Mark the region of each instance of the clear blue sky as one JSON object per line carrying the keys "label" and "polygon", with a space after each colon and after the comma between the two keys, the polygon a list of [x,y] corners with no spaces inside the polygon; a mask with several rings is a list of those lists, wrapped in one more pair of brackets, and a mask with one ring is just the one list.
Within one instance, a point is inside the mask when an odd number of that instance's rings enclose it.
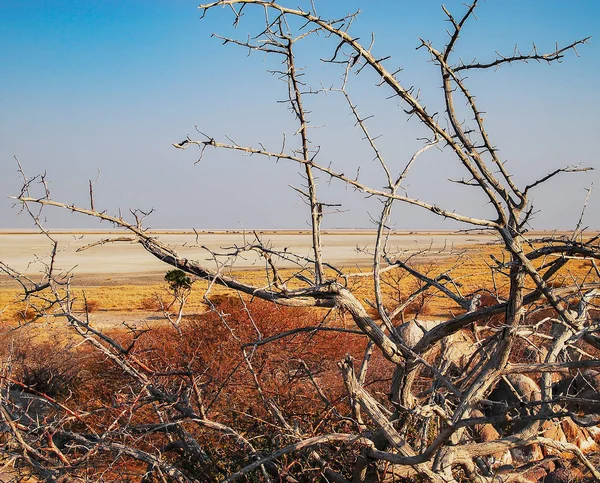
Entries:
{"label": "clear blue sky", "polygon": [[[218,9],[201,21],[196,2],[138,1],[0,1],[0,207],[0,228],[32,226],[25,216],[17,216],[8,195],[18,193],[19,181],[13,156],[17,156],[30,175],[46,170],[55,199],[87,204],[87,180],[102,172],[95,189],[97,207],[113,212],[131,208],[156,209],[148,224],[157,228],[305,228],[309,215],[302,201],[288,185],[301,185],[298,166],[210,150],[201,163],[194,165],[198,152],[193,149],[182,152],[170,146],[198,128],[216,137],[228,135],[238,142],[279,149],[283,132],[291,140],[296,127],[284,105],[275,102],[285,97],[285,84],[266,72],[279,62],[229,45],[223,47],[210,33],[241,36],[261,31],[256,16],[249,13],[235,33],[228,10]],[[579,163],[599,168],[598,149],[600,98],[600,1],[486,0],[478,7],[477,20],[466,27],[455,58],[490,60],[496,51],[510,55],[516,43],[526,52],[534,40],[540,51],[551,51],[555,45],[592,35],[590,44],[579,48],[579,58],[571,54],[559,65],[536,64],[506,66],[493,72],[471,74],[469,84],[486,114],[490,135],[519,182],[525,183],[554,168]],[[393,56],[388,65],[402,67],[401,82],[421,88],[424,103],[433,110],[441,101],[437,73],[423,50],[415,50],[421,36],[441,47],[447,25],[438,1],[379,0],[375,1],[316,0],[322,17],[338,16],[360,8],[362,12],[352,32],[368,42],[370,32],[375,32],[375,54]],[[361,163],[364,178],[379,188],[384,182],[339,96],[308,99],[315,143],[322,146],[321,161],[349,174]],[[424,133],[415,122],[409,122],[372,76],[366,73],[352,77],[350,88],[363,115],[376,114],[370,125],[391,165],[398,168],[419,145],[414,138]],[[597,171],[587,175],[572,175],[553,181],[535,193],[536,206],[542,210],[533,221],[536,228],[573,228],[587,187],[596,182],[586,220],[591,227],[600,228],[600,178]],[[489,212],[471,188],[449,186],[446,179],[463,177],[455,162],[431,151],[416,168],[408,184],[409,194],[467,214],[484,215]],[[326,217],[326,227],[370,227],[369,216],[376,216],[378,203],[323,178],[319,187],[325,202],[342,202],[344,213]],[[307,44],[297,62],[306,68],[309,83],[330,85],[340,77],[333,66],[322,66],[318,58],[330,56],[337,44],[324,38]],[[398,206],[394,222],[397,229],[448,227],[423,212]],[[55,227],[102,227],[82,217],[48,211],[48,222]],[[465,10],[461,1],[449,0],[445,5],[458,16]]]}

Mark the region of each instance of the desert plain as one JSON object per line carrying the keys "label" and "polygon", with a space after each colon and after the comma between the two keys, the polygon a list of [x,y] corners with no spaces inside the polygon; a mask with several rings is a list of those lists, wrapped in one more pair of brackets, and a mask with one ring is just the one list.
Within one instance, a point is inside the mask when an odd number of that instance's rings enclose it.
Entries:
{"label": "desert plain", "polygon": [[[102,326],[114,326],[123,323],[158,323],[163,318],[157,311],[157,297],[167,297],[164,279],[165,274],[171,267],[146,252],[140,244],[133,241],[106,242],[127,237],[127,233],[115,231],[57,230],[50,233],[52,238],[34,231],[2,230],[0,234],[0,260],[13,270],[25,274],[36,282],[42,280],[51,258],[53,240],[57,242],[57,251],[54,262],[54,275],[69,274],[79,310],[84,310],[83,300],[87,300],[91,321]],[[235,259],[230,256],[237,250],[260,239],[261,243],[275,251],[313,259],[311,232],[301,230],[221,231],[188,232],[171,230],[151,232],[162,242],[171,246],[186,258],[200,262],[211,271],[225,270],[258,287],[266,283],[265,260],[255,251],[242,251]],[[405,231],[390,233],[387,240],[388,254],[419,263],[453,265],[458,254],[486,252],[498,246],[496,235],[480,232]],[[332,230],[323,232],[323,260],[346,273],[368,272],[372,263],[372,254],[376,237],[375,231],[359,230]],[[3,272],[0,277],[0,319],[5,323],[21,323],[26,306],[19,302],[22,295],[19,284]],[[187,305],[186,314],[199,313],[206,309],[203,298],[209,286],[206,282],[197,282]],[[469,255],[470,264],[462,265],[461,272],[468,274],[481,270],[482,258]],[[294,273],[298,266],[282,258],[273,258],[285,276]],[[210,288],[212,296],[228,293],[226,289],[214,286]],[[366,297],[370,289],[366,278],[352,282],[363,284]]]}
{"label": "desert plain", "polygon": [[[158,300],[169,301],[168,289],[164,280],[165,274],[172,267],[152,256],[136,241],[113,241],[128,237],[127,233],[115,231],[53,231],[51,237],[32,231],[0,230],[0,260],[14,271],[25,274],[35,282],[42,281],[51,256],[54,239],[58,244],[53,267],[54,276],[69,277],[76,310],[89,313],[90,320],[99,326],[119,326],[124,322],[132,324],[160,324],[165,322]],[[256,251],[239,250],[260,240],[262,246],[284,253],[284,258],[272,257],[280,273],[293,287],[299,283],[294,275],[313,258],[311,232],[298,230],[226,231],[187,232],[171,230],[151,232],[162,242],[169,245],[186,258],[199,262],[210,271],[229,274],[256,287],[265,287],[270,283],[266,260]],[[488,232],[400,231],[388,234],[387,252],[392,260],[396,257],[432,274],[449,273],[466,294],[483,288],[503,291],[506,280],[502,277],[491,280],[490,259],[501,260],[505,255],[496,235]],[[360,300],[373,300],[372,278],[366,275],[371,271],[376,232],[364,230],[332,230],[323,232],[323,260],[350,277],[341,283],[349,284]],[[0,273],[0,322],[5,326],[21,325],[27,319],[28,304],[22,302],[22,290],[19,284],[5,273]],[[196,281],[186,305],[185,315],[193,315],[207,311],[206,297],[235,296],[230,290],[204,281]],[[383,291],[394,300],[405,296],[415,290],[415,281],[402,270],[395,270],[385,274]],[[452,317],[457,307],[444,297],[432,294],[428,301],[428,318]],[[584,262],[573,265],[573,274],[586,272],[589,268]],[[288,254],[301,256],[299,265],[291,263]],[[532,239],[546,235],[540,232],[530,234]],[[331,271],[334,278],[339,275]]]}
{"label": "desert plain", "polygon": [[[125,232],[75,231],[57,231],[50,234],[58,243],[58,250],[55,261],[55,270],[72,272],[75,276],[74,283],[89,286],[154,283],[161,281],[168,266],[151,256],[138,243],[123,241],[94,245],[104,240],[111,240],[128,236]],[[158,231],[152,234],[187,258],[201,262],[211,269],[217,269],[221,264],[231,262],[230,253],[247,244],[256,242],[255,232],[223,231],[188,232],[178,231]],[[433,231],[408,231],[390,233],[387,243],[389,253],[422,258],[434,255],[438,257],[445,256],[450,252],[471,246],[489,244],[497,241],[497,236],[493,234]],[[46,236],[37,232],[0,230],[0,259],[14,270],[33,276],[42,275],[49,260],[53,242]],[[365,267],[372,263],[371,253],[375,242],[375,233],[370,231],[333,230],[323,233],[323,259],[338,268]],[[256,232],[263,244],[273,249],[311,258],[312,237],[308,231],[274,230]],[[255,252],[244,252],[235,259],[234,270],[263,270],[265,260]],[[0,288],[12,285],[9,277],[0,274]],[[292,263],[278,259],[277,264],[282,268],[292,268]]]}

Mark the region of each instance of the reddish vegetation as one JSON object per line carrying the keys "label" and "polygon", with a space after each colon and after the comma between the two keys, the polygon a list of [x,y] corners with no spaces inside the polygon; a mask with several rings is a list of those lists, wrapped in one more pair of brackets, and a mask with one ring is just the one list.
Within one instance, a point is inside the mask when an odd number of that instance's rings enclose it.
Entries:
{"label": "reddish vegetation", "polygon": [[154,297],[149,297],[143,298],[140,302],[140,307],[142,310],[151,311],[160,311],[161,309],[161,305],[158,300],[156,296],[152,296]]}
{"label": "reddish vegetation", "polygon": [[[204,407],[208,419],[233,428],[251,442],[257,452],[267,454],[295,442],[293,431],[297,429],[303,438],[330,433],[356,433],[357,429],[337,363],[349,353],[360,365],[367,340],[363,334],[298,329],[317,327],[356,330],[356,326],[346,314],[318,309],[287,308],[262,301],[218,294],[212,298],[216,310],[185,317],[179,331],[162,321],[151,329],[109,329],[106,333],[117,340],[126,353],[125,359],[142,368],[151,384],[175,398],[169,403],[149,402],[147,388],[91,345],[74,342],[60,330],[48,341],[46,332],[35,340],[16,332],[14,345],[1,349],[3,359],[11,361],[13,388],[28,386],[32,392],[44,393],[76,411],[81,419],[65,420],[61,427],[83,433],[110,434],[110,440],[123,443],[151,453],[159,451],[165,459],[203,481],[219,480],[248,464],[250,451],[232,436],[208,429],[191,421],[181,424],[189,436],[199,443],[203,456],[192,458],[171,445],[169,434],[160,431],[140,432],[139,427],[161,423],[161,418],[182,421],[174,406],[181,400],[195,400],[194,386],[203,403],[192,403],[199,414]],[[468,350],[476,345],[476,340],[492,339],[505,325],[505,314],[501,313],[485,318],[447,340],[454,350],[445,354],[450,357],[447,375],[460,381],[463,376],[468,380],[488,346],[484,344],[472,355]],[[147,470],[146,466],[131,458],[100,452],[92,454],[86,467],[73,468],[72,474],[81,474],[93,480],[101,473],[105,481],[138,480]],[[372,357],[365,386],[381,405],[393,410],[389,395],[394,367],[376,350]],[[321,445],[319,451],[331,468],[348,477],[357,457],[357,446]],[[424,320],[439,315],[439,301],[434,291],[428,290],[418,295],[397,318],[397,323],[417,317]],[[510,358],[511,362],[541,362],[545,355],[544,341],[535,347],[522,338],[515,338]],[[278,459],[279,469],[318,479],[321,470],[295,453]],[[526,317],[526,327],[537,323],[540,333],[550,335],[554,310],[533,305]],[[405,286],[406,280],[389,277],[384,280],[388,291],[386,295],[402,302],[418,285]],[[424,369],[415,381],[414,390],[426,398],[435,377],[429,369]],[[404,438],[416,448],[423,440],[423,433],[408,421]],[[132,305],[147,311],[161,310],[156,297],[147,297]],[[479,307],[490,307],[501,301],[487,291],[480,291]],[[437,347],[426,356],[428,361],[439,367],[442,347]],[[87,312],[95,312],[102,308],[96,297],[87,299]],[[20,316],[19,321],[32,321],[38,314],[31,307]],[[578,301],[574,298],[563,302],[575,311]],[[285,424],[272,411],[271,402],[277,407]],[[518,419],[520,410],[513,408],[511,415]],[[529,374],[539,384],[540,375]],[[279,334],[287,334],[276,340],[268,340]],[[590,316],[597,317],[598,313],[592,308]],[[251,365],[244,359],[244,350]],[[459,359],[450,359],[455,352]]]}
{"label": "reddish vegetation", "polygon": [[[346,394],[337,364],[347,353],[362,359],[366,342],[365,336],[349,333],[315,331],[296,333],[254,348],[253,343],[290,330],[305,327],[343,327],[343,318],[325,311],[289,309],[258,300],[244,304],[236,298],[226,298],[218,306],[218,313],[209,312],[186,319],[180,336],[171,326],[161,326],[145,333],[123,332],[111,334],[125,347],[130,347],[129,357],[153,371],[153,383],[168,390],[189,384],[192,378],[201,392],[205,409],[210,419],[234,427],[252,441],[255,447],[268,451],[287,444],[266,408],[262,398],[275,402],[287,422],[307,435],[332,431],[350,431],[349,423],[334,416],[335,412],[348,413]],[[20,349],[14,354],[15,366],[13,377],[39,391],[58,399],[85,416],[83,422],[98,433],[105,431],[117,420],[127,427],[158,422],[155,406],[145,403],[145,389],[137,385],[114,364],[98,355],[91,346],[68,347],[56,340],[36,343],[20,340]],[[244,462],[247,452],[232,440],[223,439],[222,433],[206,430],[190,423],[186,428],[201,444],[209,460],[190,463],[190,469],[207,481],[230,472]],[[86,467],[87,476],[93,479],[94,469],[105,472],[110,462],[109,477],[117,482],[146,470],[134,464],[110,460],[103,454],[97,454],[94,465]],[[367,384],[376,393],[379,379],[391,371],[379,355],[373,355]],[[169,446],[166,434],[139,436],[138,447],[145,448]],[[246,343],[245,351],[260,384],[259,391],[242,349]],[[176,460],[179,454],[175,449],[165,454]],[[126,429],[121,437],[128,441],[132,434]],[[81,425],[76,421],[65,424],[67,428]]]}
{"label": "reddish vegetation", "polygon": [[[208,418],[234,428],[266,454],[293,442],[268,410],[270,400],[276,404],[287,424],[300,430],[305,437],[330,432],[351,432],[355,430],[349,418],[349,405],[337,364],[348,353],[360,362],[364,354],[366,339],[362,334],[313,330],[291,333],[298,329],[314,327],[355,329],[340,313],[314,309],[286,308],[259,300],[245,302],[236,297],[219,297],[215,310],[185,318],[180,335],[172,326],[161,325],[150,330],[114,330],[110,333],[127,351],[127,359],[146,369],[152,384],[180,397],[194,398],[185,388],[197,386]],[[247,463],[248,451],[233,438],[187,422],[185,428],[201,446],[205,459],[183,461],[176,447],[169,449],[168,435],[163,433],[138,434],[135,427],[161,422],[156,409],[170,413],[170,407],[147,403],[146,388],[136,383],[120,368],[89,345],[70,346],[65,337],[35,342],[20,335],[12,350],[6,345],[1,356],[12,361],[12,379],[62,402],[82,415],[80,420],[67,421],[63,428],[107,432],[119,420],[119,433],[110,437],[149,451],[160,447],[166,458],[205,481],[219,479]],[[140,478],[147,468],[130,459],[99,453],[80,472],[92,480],[101,471],[106,482]],[[386,406],[393,368],[376,350],[371,359],[366,387]],[[349,448],[344,451],[334,445],[321,448],[322,453],[340,473],[345,474],[357,455]],[[511,362],[537,362],[541,352],[518,338],[511,354]],[[528,317],[528,323],[540,322],[540,331],[550,333],[552,310],[534,310]],[[496,315],[478,324],[474,331],[480,334],[502,329],[504,315]],[[426,369],[414,386],[424,391],[430,387],[432,374]],[[297,471],[301,461],[291,455],[281,459],[284,468],[287,463]],[[482,294],[481,306],[490,306],[497,302],[494,297]],[[419,305],[417,314],[428,313],[426,298],[414,302]],[[422,435],[408,431],[405,438],[415,444]],[[471,369],[466,359],[458,371],[467,374]],[[88,309],[97,310],[97,305],[88,300]],[[267,339],[287,332],[285,336],[271,341]],[[244,350],[251,364],[252,370],[244,358]],[[313,470],[304,468],[304,475]],[[408,307],[406,316],[414,311]]]}
{"label": "reddish vegetation", "polygon": [[100,304],[98,301],[94,300],[85,300],[85,310],[90,313],[92,313],[97,312],[100,308]]}
{"label": "reddish vegetation", "polygon": [[34,308],[28,307],[23,310],[19,312],[18,313],[16,319],[20,322],[27,322],[31,321],[37,317],[38,313]]}
{"label": "reddish vegetation", "polygon": [[[143,335],[136,344],[133,354],[156,372],[190,371],[200,376],[198,382],[204,393],[205,403],[220,414],[236,420],[248,413],[262,412],[262,403],[249,369],[244,361],[242,346],[297,328],[340,325],[340,317],[333,316],[323,321],[323,311],[288,309],[257,300],[244,307],[235,297],[218,304],[219,315],[214,312],[193,316],[183,325],[181,337],[172,328],[163,327]],[[338,402],[344,392],[336,363],[348,353],[361,357],[365,344],[364,336],[335,332],[312,331],[293,334],[258,347],[246,346],[245,350],[260,381],[264,396],[276,399],[289,417],[310,423],[308,415],[320,406],[326,409],[310,378],[321,386],[332,403]],[[131,335],[123,335],[124,344],[131,339]]]}

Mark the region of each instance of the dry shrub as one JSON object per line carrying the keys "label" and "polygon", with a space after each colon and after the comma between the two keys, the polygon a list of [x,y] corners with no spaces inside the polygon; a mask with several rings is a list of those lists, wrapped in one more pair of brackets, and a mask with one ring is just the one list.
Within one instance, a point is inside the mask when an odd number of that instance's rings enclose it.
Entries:
{"label": "dry shrub", "polygon": [[[224,303],[231,304],[236,304],[238,300],[238,297],[229,293],[218,293],[210,296],[210,301],[213,305],[218,306]],[[209,305],[211,304],[206,304]]]}
{"label": "dry shrub", "polygon": [[85,308],[86,312],[91,313],[97,312],[100,308],[100,303],[96,300],[86,300],[85,303]]}
{"label": "dry shrub", "polygon": [[499,302],[497,298],[493,295],[487,292],[480,292],[480,296],[479,303],[480,308],[490,307],[498,304]]}
{"label": "dry shrub", "polygon": [[24,309],[17,312],[16,317],[16,321],[19,322],[29,322],[33,320],[39,315],[37,310],[31,307],[28,307]]}
{"label": "dry shrub", "polygon": [[10,355],[14,377],[23,384],[37,391],[52,397],[65,396],[71,394],[76,388],[81,368],[80,359],[76,351],[56,340],[37,342],[30,338],[22,337],[14,341]]}
{"label": "dry shrub", "polygon": [[404,313],[411,315],[415,317],[432,315],[434,312],[431,307],[430,300],[431,302],[431,295],[424,293],[420,295],[413,301],[404,309]]}
{"label": "dry shrub", "polygon": [[[526,316],[526,322],[532,325],[548,319],[552,317],[556,317],[556,311],[552,308],[543,307],[545,308],[539,308],[531,310]],[[546,326],[551,327],[551,321],[547,321],[549,322],[543,324],[545,328]]]}
{"label": "dry shrub", "polygon": [[573,281],[571,278],[566,279],[565,277],[557,277],[547,282],[548,287],[553,288],[559,288],[568,286],[572,285]]}
{"label": "dry shrub", "polygon": [[[147,333],[116,331],[109,333],[124,347],[129,347],[136,336],[140,336],[127,357],[140,362],[152,372],[151,383],[166,393],[184,397],[192,376],[197,383],[210,418],[235,428],[266,454],[285,443],[276,437],[278,424],[267,411],[257,390],[253,376],[244,360],[242,345],[301,327],[328,326],[349,326],[337,312],[323,320],[327,312],[323,310],[280,307],[264,301],[247,302],[246,308],[237,298],[224,298],[218,306],[218,313],[213,311],[190,317],[181,324],[182,336],[170,326],[160,326]],[[337,362],[349,353],[360,361],[367,341],[364,335],[334,332],[312,331],[293,334],[252,350],[251,345],[247,350],[264,396],[279,407],[286,420],[307,434],[319,431],[346,432],[351,430],[346,420],[338,418],[313,385],[317,383],[331,404],[343,414],[348,414],[348,405]],[[88,414],[85,424],[100,434],[123,415],[124,408],[136,408],[127,417],[127,425],[150,424],[158,422],[155,407],[143,403],[146,390],[90,345],[80,345],[77,350],[66,347],[58,341],[35,342],[24,340],[19,342],[18,364],[14,364],[20,380],[38,390],[63,399],[69,394],[68,406]],[[203,481],[214,481],[236,470],[247,455],[246,449],[217,432],[206,431],[191,425],[186,428],[206,452],[208,460],[176,461]],[[389,384],[390,364],[377,352],[371,360],[367,385],[374,392],[384,392]],[[88,476],[92,480],[109,466],[111,474],[118,470],[113,461],[106,461],[100,453],[92,458]],[[143,435],[138,442],[140,447],[163,447],[169,443],[165,433]],[[340,467],[350,467],[352,460],[345,460],[333,449],[323,448],[324,455],[333,460],[338,457]],[[140,475],[145,469],[129,464],[121,470]],[[122,474],[113,476],[115,481],[124,481]],[[178,459],[178,453],[170,452],[169,458]]]}
{"label": "dry shrub", "polygon": [[[141,337],[134,350],[135,357],[156,371],[161,373],[190,371],[197,375],[206,403],[221,421],[257,434],[272,429],[259,424],[255,418],[269,420],[242,351],[242,345],[301,327],[312,327],[321,324],[325,311],[281,307],[259,300],[248,302],[246,309],[237,299],[224,298],[218,309],[221,315],[213,311],[189,317],[181,326],[182,337],[169,327],[157,328]],[[309,431],[319,423],[326,406],[313,384],[316,383],[324,390],[332,404],[339,404],[347,410],[346,403],[341,402],[345,394],[337,363],[348,353],[360,360],[366,343],[365,336],[345,333],[320,331],[297,333],[258,347],[252,352],[252,346],[246,347],[264,395],[276,402],[285,416]],[[368,384],[375,385],[388,376],[386,363],[378,353],[371,362]],[[343,321],[337,315],[324,324],[340,326]],[[123,335],[120,342],[126,346],[131,335]],[[179,377],[173,377],[172,384],[181,384]]]}
{"label": "dry shrub", "polygon": [[156,296],[154,297],[149,297],[143,298],[140,302],[140,308],[143,310],[156,312],[157,311],[161,311],[161,304]]}
{"label": "dry shrub", "polygon": [[[170,326],[161,326],[143,334],[122,331],[110,333],[125,347],[129,347],[135,337],[140,336],[128,356],[142,363],[158,376],[152,376],[152,383],[166,393],[183,395],[193,376],[197,384],[210,417],[235,428],[266,454],[284,443],[275,436],[277,423],[265,408],[250,370],[244,360],[242,345],[301,327],[345,325],[344,320],[337,314],[323,321],[326,312],[322,310],[279,307],[264,301],[247,302],[247,308],[236,298],[224,298],[218,306],[219,315],[213,311],[187,318],[181,325],[182,336]],[[331,407],[322,400],[312,382],[317,383],[330,402],[344,414],[349,410],[337,364],[348,352],[358,359],[362,357],[366,341],[363,335],[334,332],[307,332],[294,334],[256,348],[251,357],[252,364],[265,397],[276,404],[286,419],[308,434],[318,430],[349,431],[348,422],[335,417]],[[143,388],[90,346],[81,346],[77,378],[78,389],[69,401],[69,405],[87,413],[86,423],[100,433],[110,427],[126,407],[135,408],[128,416],[127,425],[150,424],[158,422],[154,406],[139,403],[145,392]],[[186,428],[207,454],[209,459],[176,461],[202,481],[215,481],[236,470],[247,455],[246,449],[217,432],[205,431],[192,425]],[[381,381],[389,374],[389,367],[380,355],[373,356],[367,383],[372,390],[383,389]],[[163,447],[169,443],[166,435],[154,433],[145,436],[138,442],[141,447]],[[99,454],[94,460],[94,467],[103,472],[109,465],[111,473],[116,470],[112,462],[104,462]],[[40,359],[50,361],[49,345],[39,351]],[[332,448],[331,458],[340,458]],[[179,458],[178,453],[170,453],[170,458]],[[133,474],[141,474],[145,469],[139,468]],[[90,470],[89,478],[94,479],[94,470]],[[52,361],[51,367],[63,367]],[[130,464],[124,471],[134,471]],[[339,464],[350,466],[351,460]],[[30,377],[29,382],[41,385]]]}
{"label": "dry shrub", "polygon": [[544,347],[537,338],[535,345],[521,338],[516,338],[513,345],[510,358],[511,362],[516,363],[538,363],[543,362],[547,352]]}

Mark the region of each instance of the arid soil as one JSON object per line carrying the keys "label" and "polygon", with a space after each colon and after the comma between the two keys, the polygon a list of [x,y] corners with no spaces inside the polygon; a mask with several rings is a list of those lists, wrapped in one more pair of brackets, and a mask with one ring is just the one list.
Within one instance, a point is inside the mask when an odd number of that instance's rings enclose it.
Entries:
{"label": "arid soil", "polygon": [[[52,236],[59,243],[55,269],[72,270],[76,275],[75,283],[84,286],[139,285],[160,282],[165,272],[165,265],[151,256],[138,244],[130,242],[107,243],[101,246],[94,246],[81,251],[77,250],[102,240],[128,236],[124,233],[74,232],[62,232]],[[204,262],[208,268],[217,269],[219,264],[231,261],[230,254],[239,248],[256,241],[254,233],[212,232],[193,233],[173,232],[157,234],[161,241],[170,245],[188,258]],[[43,272],[53,244],[46,236],[34,233],[0,231],[0,259],[15,270],[34,276]],[[446,252],[470,245],[496,242],[496,236],[487,234],[436,232],[404,232],[391,235],[388,241],[389,253],[402,252],[406,255],[429,251]],[[336,232],[326,232],[323,238],[323,256],[326,261],[340,267],[367,266],[372,262],[370,256],[375,240],[374,232]],[[262,243],[274,249],[309,257],[311,256],[311,237],[308,232],[265,232],[260,235]],[[235,261],[235,270],[262,269],[265,261],[255,252],[244,252]],[[0,288],[11,285],[7,277],[0,274]],[[289,262],[278,260],[280,268],[292,267]],[[215,259],[210,251],[219,254]]]}
{"label": "arid soil", "polygon": [[[130,241],[112,242],[80,249],[107,239],[123,238],[124,233],[88,232],[62,232],[51,235],[58,243],[54,275],[60,270],[73,275],[71,285],[75,302],[74,310],[83,314],[88,309],[90,320],[98,327],[112,327],[124,325],[153,326],[165,323],[158,298],[168,305],[171,301],[164,279],[169,266],[154,258],[139,245]],[[399,252],[405,261],[410,256],[425,272],[438,273],[450,271],[465,293],[486,287],[492,288],[489,267],[490,253],[500,260],[504,256],[495,237],[491,234],[436,232],[404,232],[391,234],[388,241],[388,252],[392,257]],[[255,286],[264,286],[269,283],[264,260],[254,251],[244,251],[234,260],[226,255],[256,240],[254,233],[225,232],[198,233],[163,232],[156,234],[162,242],[172,246],[186,257],[200,261],[208,268],[217,271],[225,262],[239,279]],[[10,232],[0,230],[0,260],[15,270],[27,273],[34,281],[42,279],[53,244],[46,236],[31,232]],[[323,242],[324,260],[347,273],[370,272],[375,233],[363,231],[333,231],[324,233]],[[0,324],[21,324],[31,318],[25,311],[34,312],[22,299],[21,286],[5,274],[0,274]],[[258,233],[263,246],[312,258],[310,232],[271,231]],[[211,299],[229,294],[228,290],[198,280],[186,304],[185,315],[197,314],[208,310],[204,297],[209,289]],[[436,319],[453,316],[458,307],[443,297],[433,297],[427,299],[427,310],[418,309],[420,318]],[[400,290],[405,295],[415,289],[409,277],[401,278],[402,272],[389,272],[384,277],[384,293],[395,300]],[[368,277],[357,277],[348,282],[359,299],[373,300],[372,287]],[[284,279],[297,272],[290,262],[277,258],[276,262]],[[590,271],[585,262],[572,263],[573,275]],[[496,289],[503,291],[503,280],[497,279]],[[37,319],[35,327],[43,326],[43,321]],[[209,251],[217,254],[214,258]]]}
{"label": "arid soil", "polygon": [[[150,255],[139,244],[129,241],[111,242],[95,245],[104,240],[126,237],[126,232],[52,232],[52,238],[58,242],[54,271],[55,275],[62,271],[73,275],[71,286],[76,289],[76,310],[83,311],[84,290],[86,300],[91,303],[89,317],[96,327],[114,327],[124,325],[153,326],[165,323],[160,307],[156,307],[156,296],[168,299],[163,276],[170,267]],[[263,245],[273,249],[311,258],[312,237],[308,231],[267,231],[259,233],[221,232],[186,233],[182,232],[155,232],[163,243],[168,244],[188,258],[200,261],[208,268],[216,271],[225,263],[242,278],[258,286],[263,284],[265,261],[256,251],[245,251],[234,259],[229,255],[246,244],[255,243],[257,234]],[[447,259],[469,247],[497,242],[490,234],[437,232],[396,232],[389,237],[387,245],[389,254],[402,253],[403,257]],[[0,230],[0,260],[15,270],[26,274],[34,280],[41,280],[50,260],[52,241],[42,233]],[[323,252],[324,260],[339,268],[351,271],[369,270],[376,233],[365,231],[329,231],[323,235]],[[0,322],[15,323],[26,306],[18,302],[20,286],[6,274],[0,274],[0,311]],[[202,312],[207,309],[202,297],[207,287],[205,283],[198,282],[186,307],[186,315]],[[276,263],[284,272],[294,266],[288,261],[277,258]],[[224,291],[218,287],[213,287],[211,297]],[[35,326],[45,325],[38,320]]]}

